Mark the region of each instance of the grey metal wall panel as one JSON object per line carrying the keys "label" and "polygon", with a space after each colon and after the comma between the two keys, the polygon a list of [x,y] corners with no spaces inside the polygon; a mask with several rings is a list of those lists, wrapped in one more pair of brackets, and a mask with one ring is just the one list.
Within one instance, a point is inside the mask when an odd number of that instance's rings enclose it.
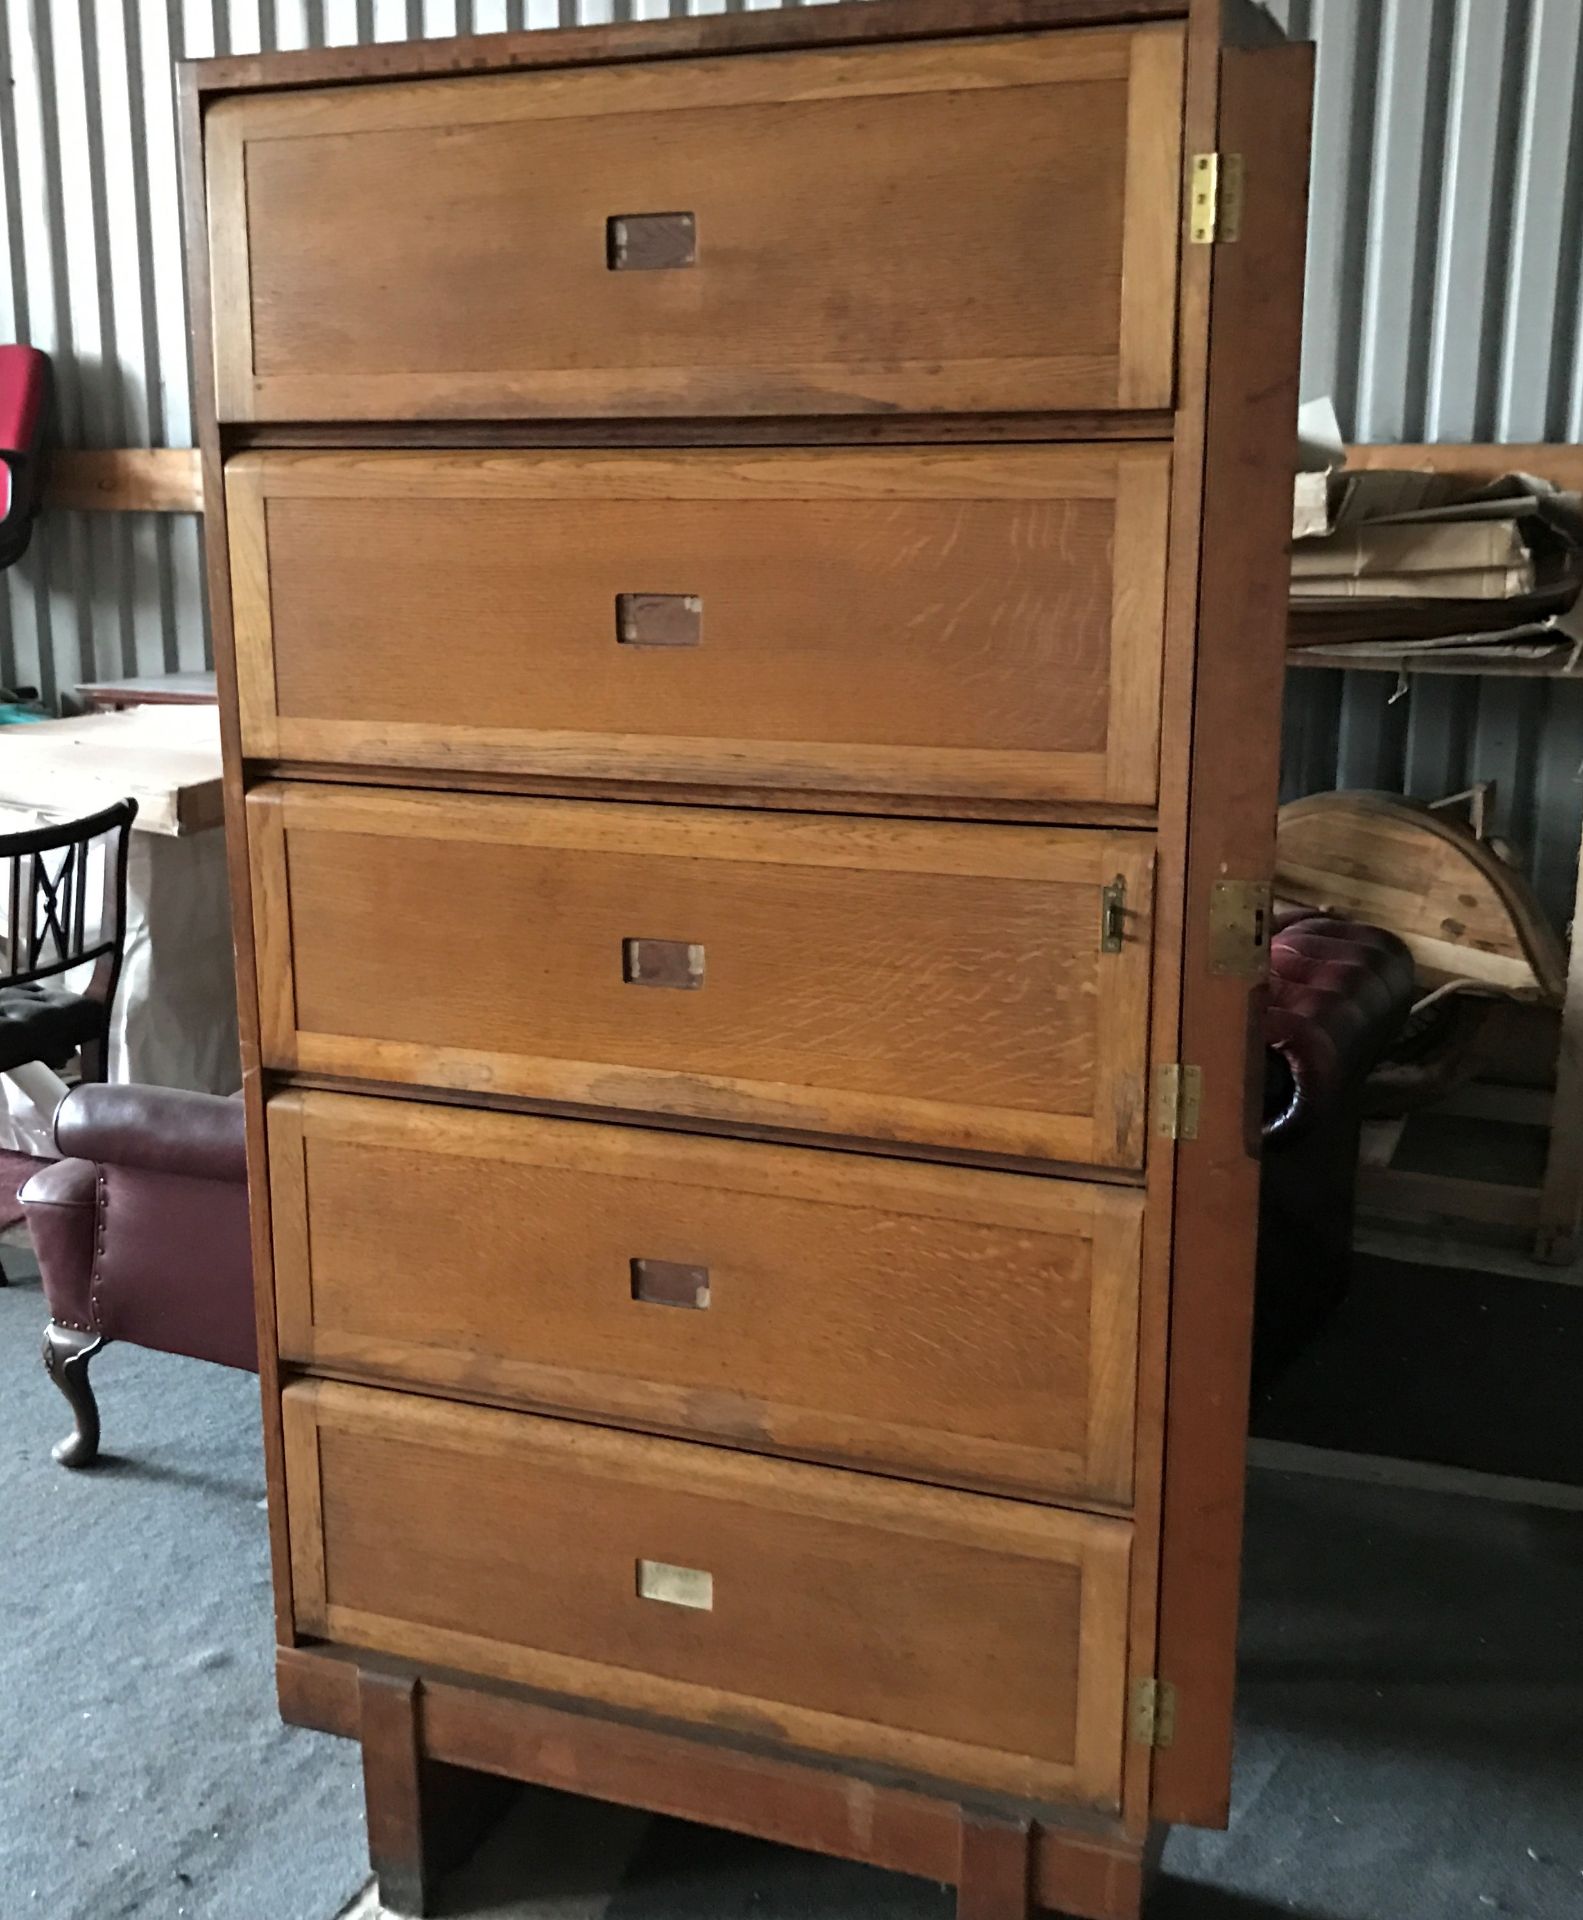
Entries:
{"label": "grey metal wall panel", "polygon": [[[1317,40],[1314,170],[1303,376],[1304,396],[1333,395],[1344,434],[1359,441],[1576,440],[1583,438],[1583,0],[1282,0],[1273,9],[1289,30]],[[1287,797],[1333,786],[1381,786],[1430,799],[1485,779],[1496,781],[1495,829],[1516,845],[1558,925],[1570,915],[1583,803],[1583,687],[1493,680],[1416,682],[1404,693],[1391,675],[1302,672],[1289,676],[1282,782]]]}
{"label": "grey metal wall panel", "polygon": [[[1304,393],[1334,395],[1345,432],[1358,439],[1583,439],[1583,0],[1274,0],[1283,25],[1318,42],[1314,183],[1304,354]],[[80,445],[189,444],[191,413],[170,72],[175,57],[747,9],[740,0],[175,0],[0,0],[0,338],[31,340],[56,355],[63,436]],[[1583,792],[1583,689],[1435,683],[1402,696],[1381,676],[1295,675],[1286,726],[1286,791],[1294,794],[1333,784],[1400,786],[1426,796],[1496,776],[1501,828],[1528,846],[1545,900],[1559,919],[1568,911]],[[0,683],[38,685],[53,700],[87,677],[201,665],[207,656],[199,528],[185,517],[54,514],[0,592]]]}

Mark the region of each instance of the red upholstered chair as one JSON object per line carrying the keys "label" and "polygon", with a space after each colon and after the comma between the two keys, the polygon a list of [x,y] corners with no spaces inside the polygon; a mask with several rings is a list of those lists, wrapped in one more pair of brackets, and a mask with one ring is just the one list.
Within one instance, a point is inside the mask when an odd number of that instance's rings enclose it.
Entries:
{"label": "red upholstered chair", "polygon": [[51,369],[48,357],[37,349],[22,345],[0,345],[0,568],[9,566],[22,556],[28,546],[41,498],[42,451],[51,404]]}
{"label": "red upholstered chair", "polygon": [[45,1368],[72,1408],[75,1429],[53,1449],[56,1460],[71,1468],[89,1465],[99,1452],[100,1424],[87,1366],[104,1344],[117,1340],[249,1370],[256,1369],[242,1105],[214,1095],[129,1085],[84,1085],[64,1098],[55,1118],[55,1141],[64,1158],[43,1167],[21,1192],[51,1317],[44,1341]]}

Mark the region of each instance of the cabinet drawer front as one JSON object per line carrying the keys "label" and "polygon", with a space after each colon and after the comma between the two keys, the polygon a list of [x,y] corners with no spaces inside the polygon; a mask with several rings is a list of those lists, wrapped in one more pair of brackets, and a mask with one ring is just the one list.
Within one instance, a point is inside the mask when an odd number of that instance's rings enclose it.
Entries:
{"label": "cabinet drawer front", "polygon": [[1142,1157],[1152,839],[1146,834],[912,822],[282,785],[250,795],[264,1050],[272,1067],[1058,1161],[1134,1167]]}
{"label": "cabinet drawer front", "polygon": [[245,751],[262,758],[928,796],[1152,804],[1156,780],[1169,455],[1165,447],[1026,447],[955,452],[259,454],[231,462],[227,482]]}
{"label": "cabinet drawer front", "polygon": [[1122,1744],[1129,1527],[1124,1522],[504,1412],[333,1383],[303,1383],[284,1392],[288,1508],[297,1626],[335,1641],[991,1789],[1115,1806]]}
{"label": "cabinet drawer front", "polygon": [[1172,400],[1184,29],[1165,26],[613,66],[236,97],[208,108],[206,154],[219,414],[226,420],[839,415],[1169,407]]}
{"label": "cabinet drawer front", "polygon": [[314,1366],[1000,1491],[1126,1504],[1130,1497],[1141,1195],[1074,1182],[313,1092],[278,1094],[268,1112],[280,1349],[286,1358]]}

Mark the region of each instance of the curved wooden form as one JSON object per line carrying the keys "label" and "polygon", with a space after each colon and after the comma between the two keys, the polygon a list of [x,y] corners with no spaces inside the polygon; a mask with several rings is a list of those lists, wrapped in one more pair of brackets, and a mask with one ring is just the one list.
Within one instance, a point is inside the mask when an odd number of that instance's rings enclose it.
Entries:
{"label": "curved wooden form", "polygon": [[1343,791],[1321,793],[1290,803],[1279,811],[1275,891],[1280,899],[1383,926],[1400,937],[1412,951],[1421,979],[1431,987],[1458,981],[1558,1007],[1565,992],[1567,958],[1525,878],[1453,816],[1392,793]]}

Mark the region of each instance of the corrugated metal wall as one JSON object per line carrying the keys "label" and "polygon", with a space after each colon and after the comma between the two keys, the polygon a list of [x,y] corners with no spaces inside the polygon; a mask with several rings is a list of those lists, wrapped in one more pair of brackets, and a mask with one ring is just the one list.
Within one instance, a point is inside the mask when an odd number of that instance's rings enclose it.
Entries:
{"label": "corrugated metal wall", "polygon": [[[1317,41],[1317,97],[1303,376],[1305,397],[1332,394],[1345,435],[1358,441],[1583,440],[1583,0],[1281,0],[1273,8],[1291,33]],[[1495,827],[1523,852],[1546,905],[1559,925],[1570,915],[1583,805],[1583,685],[1507,680],[1422,680],[1400,695],[1394,675],[1296,672],[1289,677],[1283,782],[1288,797],[1330,786],[1380,786],[1430,799],[1490,778],[1496,782]]]}
{"label": "corrugated metal wall", "polygon": [[[1304,392],[1333,394],[1345,433],[1357,439],[1583,439],[1583,0],[1273,0],[1287,30],[1318,40],[1319,67]],[[0,338],[29,339],[57,355],[63,436],[76,445],[188,443],[190,390],[180,257],[170,64],[177,57],[737,9],[734,0],[73,0],[5,0],[0,96]],[[1583,795],[1583,687],[1516,683],[1425,683],[1400,699],[1387,676],[1295,675],[1287,726],[1287,789],[1294,794],[1333,784],[1391,786],[1428,796],[1494,777],[1500,829],[1532,851],[1535,877],[1558,919],[1568,911]],[[0,594],[0,684],[37,684],[53,700],[87,677],[202,665],[205,652],[198,528],[181,517],[55,515]]]}

